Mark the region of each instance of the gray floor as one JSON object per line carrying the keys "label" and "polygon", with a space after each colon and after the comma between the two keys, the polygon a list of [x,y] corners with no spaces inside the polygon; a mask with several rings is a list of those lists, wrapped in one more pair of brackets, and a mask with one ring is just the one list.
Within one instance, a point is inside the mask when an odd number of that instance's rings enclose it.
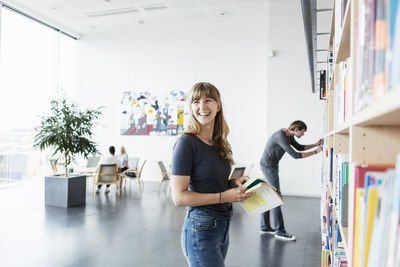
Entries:
{"label": "gray floor", "polygon": [[[165,193],[157,195],[157,183],[146,183],[144,193],[138,194],[137,184],[133,184],[131,189],[127,188],[119,198],[114,190],[106,196],[103,191],[95,199],[89,186],[85,206],[67,209],[43,206],[43,183],[37,182],[32,184],[0,189],[0,266],[49,266],[53,267],[64,266],[168,266],[174,267],[187,266],[180,248],[180,231],[185,213],[184,208],[175,207],[170,199],[165,198]],[[278,241],[271,236],[259,234],[259,218],[246,215],[239,206],[235,205],[230,234],[230,245],[226,261],[227,267],[280,266],[300,266],[309,267],[320,266],[321,249],[320,242],[319,199],[294,197],[286,197],[283,211],[287,230],[297,236],[297,242]]]}

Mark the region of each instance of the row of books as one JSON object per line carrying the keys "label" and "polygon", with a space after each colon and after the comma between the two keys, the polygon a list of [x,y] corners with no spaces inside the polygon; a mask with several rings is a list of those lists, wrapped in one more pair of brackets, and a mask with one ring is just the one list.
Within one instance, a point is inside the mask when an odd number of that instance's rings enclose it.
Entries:
{"label": "row of books", "polygon": [[332,264],[331,259],[331,255],[329,250],[323,250],[322,253],[322,267],[328,267],[332,266],[337,267],[346,267],[348,266],[347,261],[345,257],[345,252],[341,251],[337,251],[334,256],[334,264]]}
{"label": "row of books", "polygon": [[321,70],[320,73],[320,98],[321,100],[325,100],[327,99],[327,95],[330,89],[334,71],[334,66],[333,51],[329,51],[328,53],[327,64],[327,70]]}
{"label": "row of books", "polygon": [[[353,267],[364,267],[385,266],[396,267],[400,266],[400,153],[398,156],[396,165],[383,165],[348,163],[348,154],[334,154],[333,148],[327,148],[325,152],[322,171],[323,181],[323,192],[321,200],[321,211],[322,247],[323,251],[322,258],[322,266],[347,266],[347,261],[339,228],[349,226],[353,231],[353,242],[347,246],[352,248]],[[354,198],[353,222],[348,221],[348,198]],[[348,192],[349,179],[354,180],[354,192]]]}
{"label": "row of books", "polygon": [[379,266],[396,267],[400,266],[400,166],[400,154],[397,159],[396,167],[389,165],[352,165],[354,176],[355,185],[353,194],[355,207],[354,209],[353,261],[353,267],[368,267]]}
{"label": "row of books", "polygon": [[400,84],[400,77],[398,74],[400,70],[400,9],[399,0],[360,0],[355,23],[357,26],[355,27],[357,39],[357,73],[355,91],[355,112],[360,111],[372,102],[380,98],[388,89],[390,90],[396,87]]}
{"label": "row of books", "polygon": [[334,7],[335,21],[335,33],[333,37],[333,50],[335,56],[337,54],[337,50],[339,46],[341,38],[343,26],[344,26],[344,18],[348,0],[336,0],[335,3]]}
{"label": "row of books", "polygon": [[329,51],[328,53],[327,64],[327,70],[326,74],[327,76],[326,80],[327,84],[327,91],[331,90],[330,89],[332,79],[334,71],[334,64],[333,51]]}
{"label": "row of books", "polygon": [[348,154],[336,154],[335,157],[335,175],[333,179],[333,189],[335,208],[338,220],[343,227],[348,227],[348,193],[349,169]]}
{"label": "row of books", "polygon": [[323,251],[322,254],[322,266],[340,266],[342,267],[347,266],[347,260],[343,240],[341,235],[340,228],[347,216],[343,216],[343,207],[348,207],[347,203],[342,202],[346,198],[343,198],[342,189],[348,181],[346,167],[347,162],[345,156],[333,154],[333,148],[329,148],[324,151],[325,152],[323,163],[322,173],[323,181],[323,196],[321,202],[321,227]]}
{"label": "row of books", "polygon": [[325,194],[326,198],[322,200],[321,205],[321,212],[322,218],[321,222],[322,246],[323,253],[322,254],[322,266],[348,266],[342,264],[346,263],[347,265],[347,260],[345,252],[339,224],[338,220],[334,211],[334,207],[333,202],[328,189],[326,186]]}

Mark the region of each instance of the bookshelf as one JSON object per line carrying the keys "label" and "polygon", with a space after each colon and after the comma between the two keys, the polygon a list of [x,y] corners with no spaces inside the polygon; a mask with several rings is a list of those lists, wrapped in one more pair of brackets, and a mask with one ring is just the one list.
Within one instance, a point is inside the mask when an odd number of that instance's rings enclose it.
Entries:
{"label": "bookshelf", "polygon": [[[369,41],[368,34],[372,34],[372,42],[380,43],[376,36],[381,36],[381,28],[373,28],[373,32],[368,33],[367,23],[372,21],[368,12],[378,13],[379,3],[384,1],[334,0],[329,43],[329,49],[334,54],[333,69],[330,84],[327,84],[328,91],[324,106],[323,118],[325,131],[324,140],[322,181],[323,187],[321,206],[322,258],[321,266],[367,266],[368,258],[368,241],[360,242],[354,240],[357,199],[354,194],[358,188],[355,168],[360,164],[394,166],[400,151],[400,83],[391,85],[391,89],[386,83],[374,84],[368,84],[365,80],[374,81],[376,73],[370,73],[373,77],[360,75],[361,71],[365,72],[370,63],[375,69],[380,65],[375,49],[369,58],[365,43]],[[400,13],[400,9],[395,6],[399,12],[390,12],[393,5],[398,5],[397,1],[390,1],[385,2],[386,15]],[[396,25],[389,24],[389,18],[385,18],[387,28],[394,27],[393,35],[400,34],[400,22]],[[386,57],[385,62],[381,64],[385,74],[393,67]],[[367,251],[366,254],[356,255],[354,260],[354,247],[359,251]],[[392,50],[389,43],[384,52],[391,51],[392,55],[397,55]],[[394,39],[389,30],[388,36]],[[336,256],[336,263],[332,262]],[[360,39],[364,42],[363,48]],[[347,220],[342,218],[347,216]],[[359,257],[362,262],[358,262]],[[372,20],[373,24],[377,22]]]}

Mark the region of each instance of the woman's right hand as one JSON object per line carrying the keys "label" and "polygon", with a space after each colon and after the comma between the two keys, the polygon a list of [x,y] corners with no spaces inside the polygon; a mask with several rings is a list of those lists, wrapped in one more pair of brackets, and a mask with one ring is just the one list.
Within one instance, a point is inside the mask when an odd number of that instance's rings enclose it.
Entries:
{"label": "woman's right hand", "polygon": [[247,191],[247,188],[243,187],[237,187],[228,190],[221,193],[222,203],[231,202],[239,202],[243,201],[252,196],[253,192],[248,193],[244,193]]}

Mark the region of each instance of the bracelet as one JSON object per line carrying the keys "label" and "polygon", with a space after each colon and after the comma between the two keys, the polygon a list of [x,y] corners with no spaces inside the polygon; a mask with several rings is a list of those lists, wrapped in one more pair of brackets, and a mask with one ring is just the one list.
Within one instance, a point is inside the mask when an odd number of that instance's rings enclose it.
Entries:
{"label": "bracelet", "polygon": [[220,191],[219,196],[219,203],[222,204],[222,194]]}

